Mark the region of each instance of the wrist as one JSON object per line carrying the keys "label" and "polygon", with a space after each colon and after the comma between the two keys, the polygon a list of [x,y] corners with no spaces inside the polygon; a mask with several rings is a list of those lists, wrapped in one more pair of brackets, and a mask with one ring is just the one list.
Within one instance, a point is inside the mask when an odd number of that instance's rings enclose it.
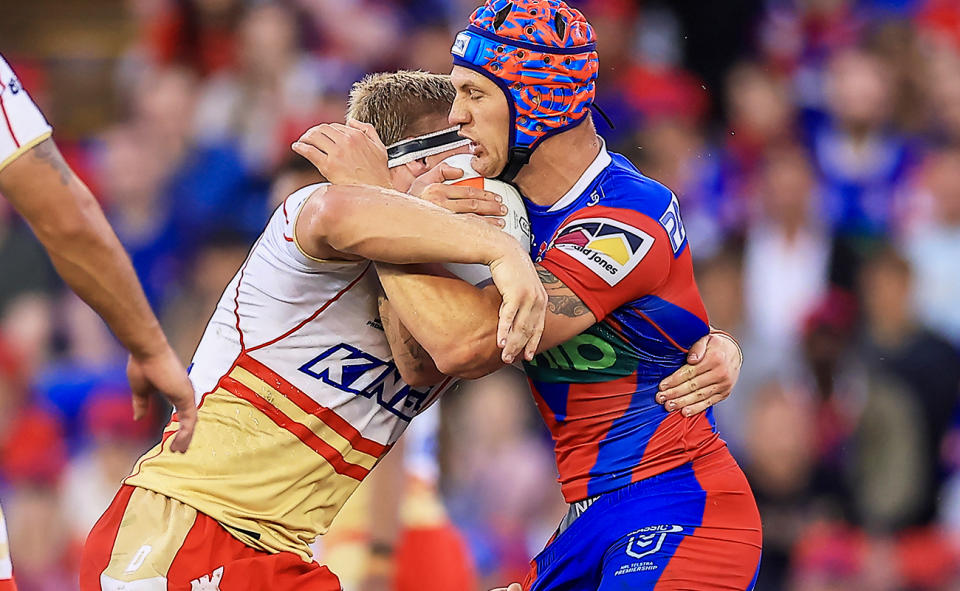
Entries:
{"label": "wrist", "polygon": [[500,230],[481,222],[492,232],[489,247],[483,250],[489,254],[489,260],[484,262],[489,268],[497,262],[519,254],[526,258],[528,254],[513,237]]}
{"label": "wrist", "polygon": [[742,349],[739,343],[735,337],[731,334],[725,331],[710,326],[710,334],[717,337],[724,338],[730,341],[736,347],[739,359],[741,367],[744,359]]}
{"label": "wrist", "polygon": [[128,343],[123,343],[133,358],[138,361],[143,361],[160,357],[172,352],[172,349],[158,323],[154,327],[139,331],[136,341],[132,341]]}

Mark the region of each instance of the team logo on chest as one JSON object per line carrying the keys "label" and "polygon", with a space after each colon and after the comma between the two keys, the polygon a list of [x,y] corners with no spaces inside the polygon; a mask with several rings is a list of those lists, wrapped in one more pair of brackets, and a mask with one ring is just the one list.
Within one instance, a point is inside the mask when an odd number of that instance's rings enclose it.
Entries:
{"label": "team logo on chest", "polygon": [[587,218],[572,222],[563,228],[554,239],[552,246],[564,252],[580,262],[611,286],[615,286],[641,262],[653,245],[654,237],[639,229],[623,222],[606,218]]}

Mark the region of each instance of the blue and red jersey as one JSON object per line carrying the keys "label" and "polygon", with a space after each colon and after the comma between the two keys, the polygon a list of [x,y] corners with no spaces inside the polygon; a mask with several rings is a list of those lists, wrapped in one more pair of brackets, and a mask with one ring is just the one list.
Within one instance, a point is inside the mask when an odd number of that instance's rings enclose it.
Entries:
{"label": "blue and red jersey", "polygon": [[711,410],[693,417],[667,412],[655,399],[660,381],[684,365],[688,348],[709,331],[707,314],[694,280],[692,260],[675,194],[661,184],[642,175],[626,158],[603,149],[575,186],[553,206],[545,207],[526,201],[533,237],[532,254],[539,264],[554,274],[585,303],[599,321],[576,337],[539,355],[525,367],[539,409],[552,434],[563,493],[568,502],[578,501],[668,471],[725,446],[718,434]]}

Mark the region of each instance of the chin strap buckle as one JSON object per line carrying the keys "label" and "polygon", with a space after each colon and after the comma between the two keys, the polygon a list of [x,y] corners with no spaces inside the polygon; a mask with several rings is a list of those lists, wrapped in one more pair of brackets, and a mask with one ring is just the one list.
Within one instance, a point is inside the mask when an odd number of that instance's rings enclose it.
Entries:
{"label": "chin strap buckle", "polygon": [[507,163],[497,179],[506,182],[512,182],[521,169],[528,163],[533,151],[528,147],[514,147],[510,149]]}

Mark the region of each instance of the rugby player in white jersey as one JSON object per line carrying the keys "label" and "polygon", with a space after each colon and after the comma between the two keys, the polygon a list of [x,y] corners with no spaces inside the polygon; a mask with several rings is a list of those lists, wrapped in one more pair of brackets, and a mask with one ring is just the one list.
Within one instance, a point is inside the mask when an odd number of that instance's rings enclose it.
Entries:
{"label": "rugby player in white jersey", "polygon": [[[145,416],[151,392],[160,391],[175,405],[179,418],[179,431],[171,443],[171,450],[184,452],[190,443],[196,419],[193,391],[184,368],[170,347],[145,297],[130,261],[92,194],[64,161],[52,138],[52,129],[4,58],[0,54],[0,192],[27,221],[48,253],[61,276],[74,291],[101,315],[129,352],[128,375],[133,393],[134,418]],[[15,589],[3,520],[0,513],[0,591]]]}
{"label": "rugby player in white jersey", "polygon": [[[197,393],[201,424],[188,455],[169,454],[166,434],[158,446],[144,455],[88,538],[81,567],[81,589],[340,589],[336,576],[312,560],[308,544],[325,531],[347,498],[401,434],[410,420],[436,399],[452,380],[412,355],[393,356],[407,345],[402,327],[378,310],[379,286],[370,260],[403,262],[440,260],[488,265],[505,299],[514,302],[500,339],[506,360],[522,354],[539,333],[545,301],[529,259],[523,246],[476,216],[460,216],[403,195],[370,187],[315,185],[295,192],[281,204],[220,300],[194,356],[191,378]],[[328,195],[342,192],[375,196],[378,204],[396,210],[396,236],[344,241],[337,211],[322,207]],[[445,76],[406,74],[423,82],[411,85],[399,138],[420,134],[438,121],[441,127],[454,94]],[[426,192],[454,210],[500,211],[491,198],[469,187],[434,187]],[[386,152],[381,143],[383,181],[404,189],[431,161],[415,161],[386,171]],[[442,216],[453,233],[423,237],[417,229],[422,220]],[[375,141],[352,127],[332,126],[331,131],[374,146]]]}
{"label": "rugby player in white jersey", "polygon": [[[159,444],[140,459],[113,502],[87,537],[79,582],[83,591],[123,589],[341,589],[337,577],[311,559],[309,544],[326,531],[341,506],[418,413],[428,407],[452,380],[426,370],[411,372],[411,363],[398,370],[386,337],[395,328],[387,319],[382,328],[378,308],[379,284],[371,260],[400,263],[449,261],[489,266],[495,285],[488,287],[506,300],[501,342],[506,359],[521,353],[542,329],[546,297],[523,245],[478,216],[463,216],[402,194],[365,187],[314,185],[295,192],[278,207],[238,273],[227,286],[194,355],[190,377],[196,391],[201,428],[196,431],[189,454],[170,454],[169,438],[178,424],[175,416]],[[336,212],[322,210],[325,195],[341,191],[375,193],[384,204],[397,204],[407,215],[395,221],[404,232],[396,239],[346,242],[338,231]],[[405,134],[417,134],[423,113],[444,112],[426,92],[410,98]],[[436,216],[448,219],[456,237],[471,236],[454,244],[451,235],[419,236],[418,221]],[[478,190],[460,186],[454,194],[478,198]],[[405,169],[387,173],[385,150],[383,172],[399,182]]]}

